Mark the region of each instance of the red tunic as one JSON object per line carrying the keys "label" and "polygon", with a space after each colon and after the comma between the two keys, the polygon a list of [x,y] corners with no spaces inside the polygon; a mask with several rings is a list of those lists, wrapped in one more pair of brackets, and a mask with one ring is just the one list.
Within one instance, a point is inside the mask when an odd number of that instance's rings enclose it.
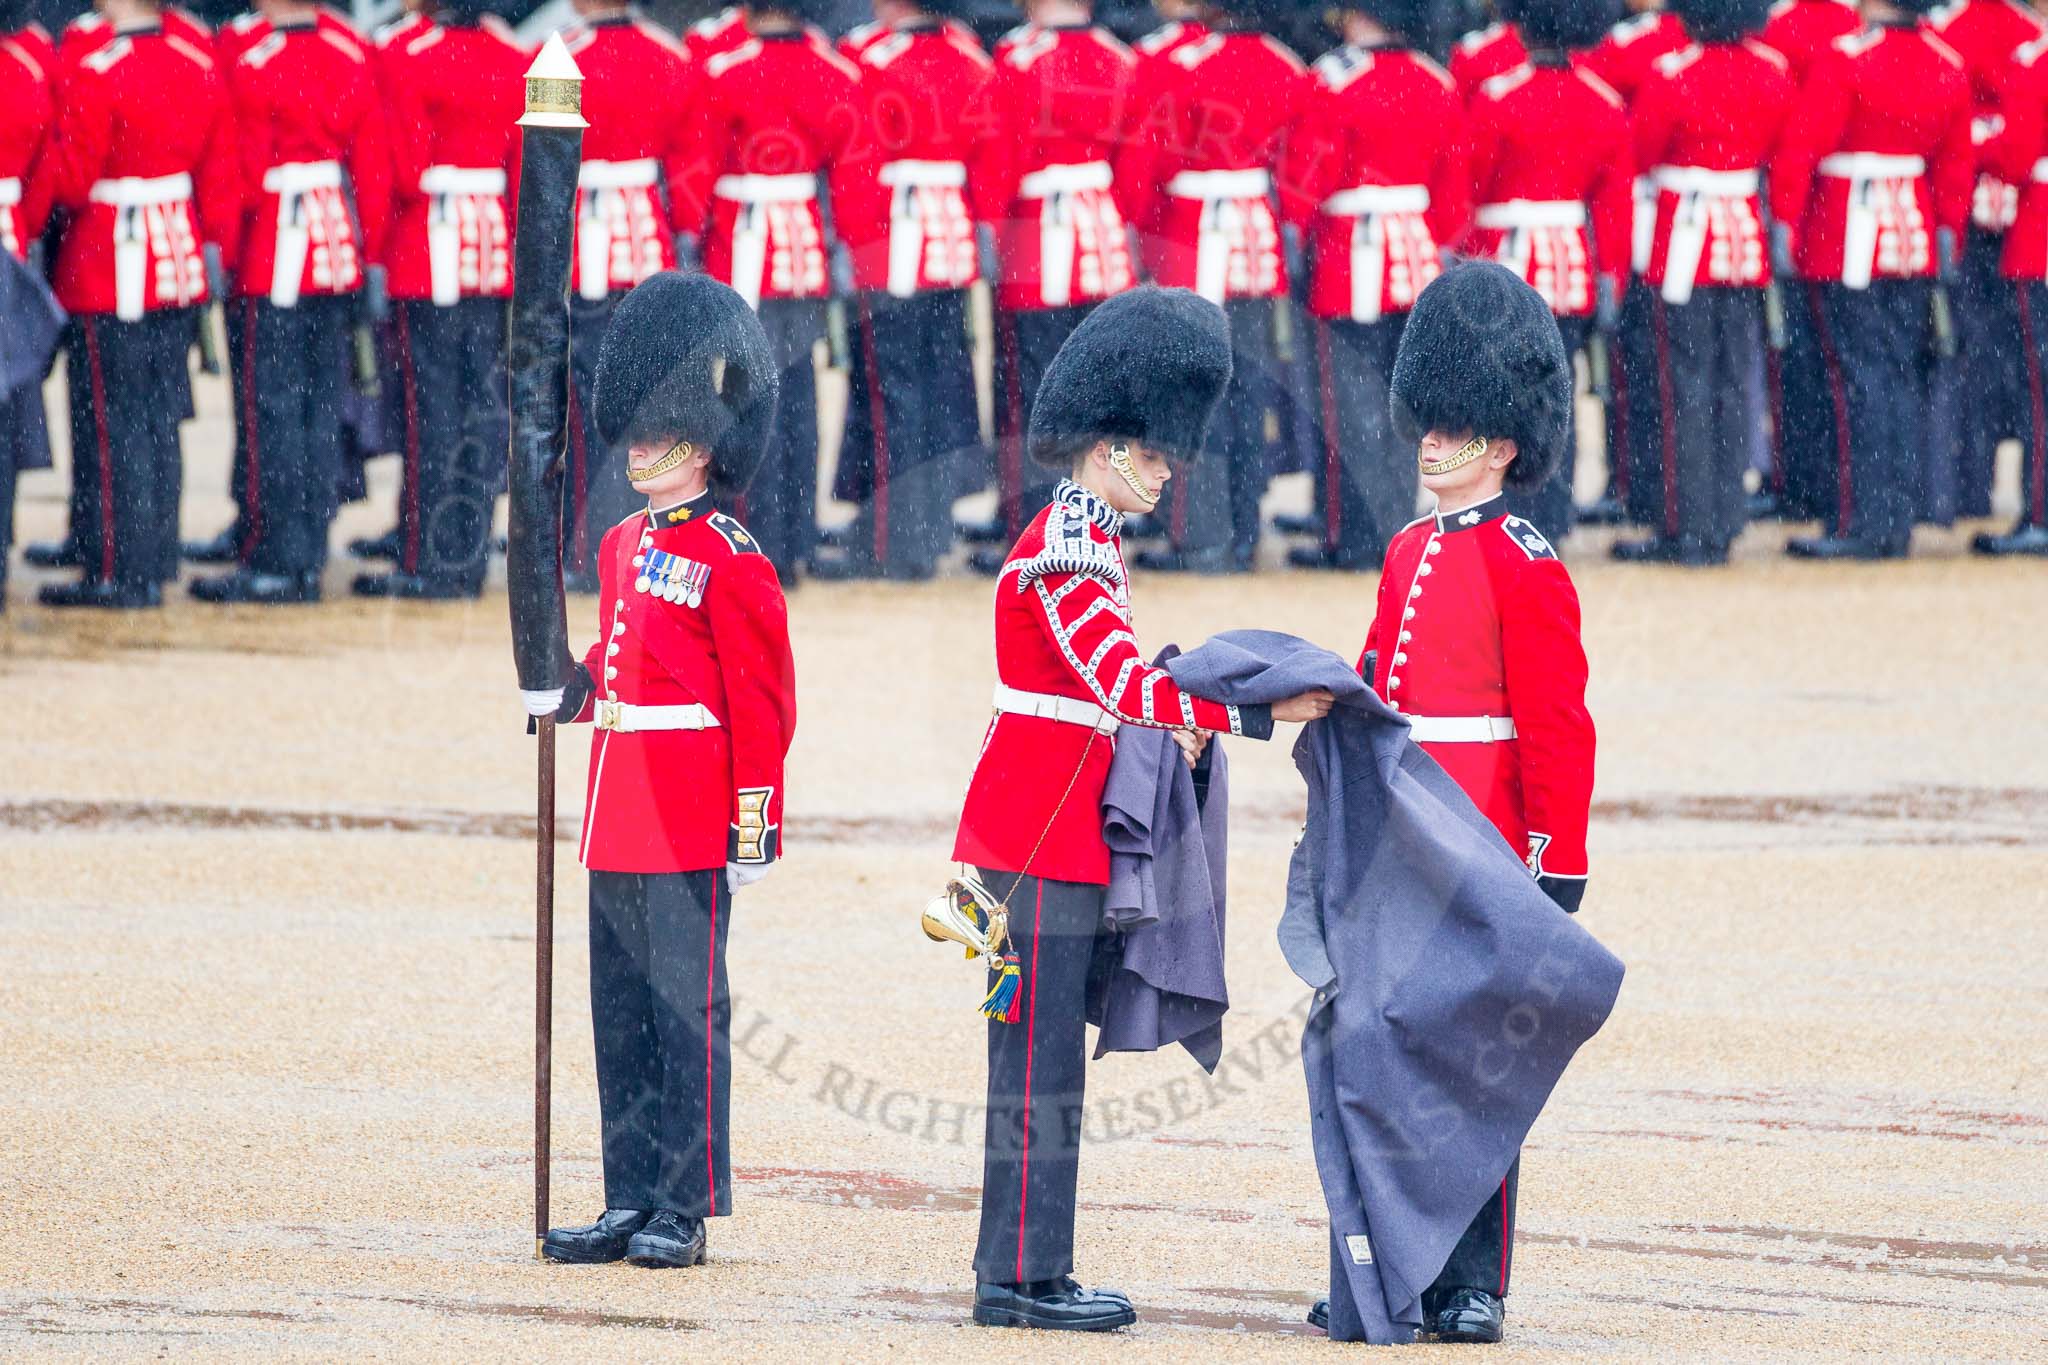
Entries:
{"label": "red tunic", "polygon": [[1634,15],[1616,24],[1599,44],[1576,57],[1576,62],[1599,77],[1628,103],[1632,104],[1641,85],[1648,79],[1657,60],[1692,43],[1679,17],[1668,11],[1652,11]]}
{"label": "red tunic", "polygon": [[906,297],[928,290],[964,288],[979,280],[978,254],[967,180],[974,130],[968,115],[991,71],[990,59],[954,25],[924,24],[862,35],[856,60],[860,69],[859,128],[832,178],[834,227],[851,252],[856,287]]}
{"label": "red tunic", "polygon": [[[871,47],[899,32],[918,33],[932,31],[934,26],[923,21],[898,27],[892,27],[879,21],[870,21],[856,26],[840,37],[836,45],[837,53],[858,67],[863,56]],[[972,28],[957,20],[948,18],[938,21],[935,28],[986,57]]]}
{"label": "red tunic", "polygon": [[1291,142],[1280,183],[1283,212],[1303,233],[1311,261],[1310,310],[1316,317],[1367,323],[1410,310],[1416,297],[1441,272],[1439,246],[1457,241],[1470,223],[1471,180],[1465,115],[1451,77],[1426,56],[1398,48],[1340,48],[1320,58],[1313,68],[1317,85]]}
{"label": "red tunic", "polygon": [[1487,27],[1467,34],[1454,45],[1450,53],[1448,69],[1460,94],[1469,101],[1484,83],[1525,63],[1528,58],[1527,50],[1514,26],[1505,22],[1497,22]]}
{"label": "red tunic", "polygon": [[1795,85],[1803,85],[1812,63],[1837,40],[1864,28],[1855,0],[1780,0],[1770,11],[1771,16],[1760,36],[1763,42],[1787,57]]}
{"label": "red tunic", "polygon": [[408,28],[381,48],[382,83],[391,101],[396,193],[394,219],[385,250],[390,297],[449,305],[470,297],[509,297],[511,290],[511,244],[519,118],[524,109],[524,73],[531,58],[496,24],[452,25],[429,23]]}
{"label": "red tunic", "polygon": [[683,219],[702,235],[704,269],[756,305],[763,299],[820,298],[829,292],[824,227],[818,199],[818,177],[843,155],[855,131],[858,72],[815,30],[753,35],[704,59],[698,114],[692,129],[688,182],[680,191]]}
{"label": "red tunic", "polygon": [[[274,30],[274,24],[255,11],[247,11],[226,22],[213,32],[216,61],[225,72],[241,55]],[[345,17],[323,5],[316,12],[314,23],[319,30],[349,42],[368,53],[372,47]],[[419,16],[406,16],[417,20]]]}
{"label": "red tunic", "polygon": [[[364,44],[330,22],[284,27],[263,24],[254,41],[218,49],[237,52],[225,69],[235,121],[244,230],[235,292],[288,307],[303,295],[346,294],[361,287],[364,265],[379,258],[391,214],[391,148],[381,99]],[[257,26],[223,29],[245,39]]]}
{"label": "red tunic", "polygon": [[1512,720],[1514,737],[1487,741],[1421,741],[1424,751],[1439,763],[1540,878],[1582,882],[1588,871],[1586,840],[1594,773],[1595,730],[1584,701],[1588,670],[1580,635],[1580,607],[1571,578],[1547,541],[1531,524],[1510,515],[1499,496],[1470,509],[1422,517],[1396,534],[1387,552],[1367,648],[1377,652],[1373,686],[1394,708],[1411,717]]}
{"label": "red tunic", "polygon": [[1989,169],[2021,188],[2015,222],[2006,236],[2001,261],[2002,274],[2011,279],[2033,281],[2048,280],[2048,161],[2048,59],[2048,36],[2021,47],[1999,83],[2000,134],[1988,145]]}
{"label": "red tunic", "polygon": [[1782,56],[1754,39],[1732,44],[1691,45],[1660,58],[1637,90],[1633,108],[1635,164],[1656,192],[1651,247],[1644,276],[1671,303],[1685,303],[1695,287],[1763,287],[1772,280],[1759,185],[1761,172],[1779,148],[1798,96]]}
{"label": "red tunic", "polygon": [[25,260],[29,243],[40,235],[47,212],[47,195],[31,185],[30,172],[43,148],[54,115],[50,70],[34,44],[18,33],[0,37],[0,250]]}
{"label": "red tunic", "polygon": [[2013,223],[2019,193],[2016,184],[2003,180],[1982,165],[1989,145],[2001,129],[1998,88],[2018,49],[2042,37],[2044,27],[2041,15],[2018,0],[1952,0],[1928,13],[1924,24],[1962,57],[1971,86],[1973,118],[1971,133],[1981,161],[1972,204],[1972,220],[1979,229],[2000,233]]}
{"label": "red tunic", "polygon": [[1009,310],[1038,310],[1084,304],[1121,292],[1135,282],[1134,250],[1117,190],[1118,163],[1126,157],[1141,112],[1132,97],[1137,58],[1104,29],[1087,26],[1056,28],[1031,25],[1013,31],[996,47],[994,72],[974,113],[977,143],[972,175],[976,217],[998,225],[1002,277],[996,301]]}
{"label": "red tunic", "polygon": [[[114,40],[117,32],[113,24],[98,12],[88,12],[67,23],[58,40],[56,81],[61,85],[85,58],[104,48]],[[213,31],[191,12],[175,5],[166,5],[159,10],[157,26],[164,34],[177,37],[211,55],[216,40]]]}
{"label": "red tunic", "polygon": [[593,302],[675,265],[674,234],[692,227],[676,209],[669,188],[685,179],[698,69],[681,41],[646,20],[621,17],[596,20],[566,29],[563,40],[583,75],[583,115],[590,125],[583,133],[575,251],[572,257],[571,288]]}
{"label": "red tunic", "polygon": [[773,862],[782,850],[784,763],[796,725],[793,663],[784,595],[772,565],[735,520],[710,510],[707,496],[672,510],[636,513],[607,532],[600,548],[599,638],[583,661],[598,689],[577,719],[604,723],[605,702],[637,706],[703,706],[718,723],[703,729],[601,730],[593,742],[581,860],[593,871],[664,873]]}
{"label": "red tunic", "polygon": [[1902,25],[1874,28],[1840,39],[1812,64],[1783,153],[1774,164],[1771,191],[1772,214],[1780,222],[1797,225],[1795,256],[1802,277],[1864,287],[1874,278],[1921,278],[1935,273],[1934,232],[1945,226],[1960,236],[1967,224],[1974,171],[1968,84],[1960,57],[1930,33]]}
{"label": "red tunic", "polygon": [[1241,32],[1213,32],[1141,64],[1136,81],[1138,106],[1148,112],[1118,171],[1120,204],[1141,232],[1152,277],[1163,286],[1190,288],[1219,304],[1234,298],[1271,298],[1288,289],[1274,200],[1274,172],[1316,86],[1298,56],[1269,34]]}
{"label": "red tunic", "polygon": [[1484,83],[1470,100],[1476,211],[1469,241],[1473,253],[1502,261],[1542,293],[1558,316],[1587,316],[1595,309],[1594,274],[1611,277],[1618,292],[1629,270],[1632,236],[1632,165],[1627,116],[1619,96],[1594,75],[1577,67],[1526,64]]}
{"label": "red tunic", "polygon": [[231,127],[222,84],[208,50],[189,39],[151,26],[114,35],[83,57],[64,79],[54,137],[38,170],[54,203],[73,212],[55,262],[55,290],[66,311],[138,319],[148,310],[199,304],[209,298],[201,243],[218,244],[225,264],[235,264],[239,210]]}
{"label": "red tunic", "polygon": [[[1184,694],[1164,671],[1144,664],[1132,630],[1128,578],[1121,552],[1121,514],[1071,481],[1064,481],[1014,546],[996,587],[995,636],[998,683],[1025,693],[1073,699],[1102,708],[1122,723],[1165,728],[1196,727],[1229,734],[1245,733],[1241,710]],[[1101,830],[1100,801],[1116,739],[1087,726],[1035,715],[1000,712],[991,721],[965,800],[952,856],[961,863],[1079,883],[1107,884],[1110,857]]]}

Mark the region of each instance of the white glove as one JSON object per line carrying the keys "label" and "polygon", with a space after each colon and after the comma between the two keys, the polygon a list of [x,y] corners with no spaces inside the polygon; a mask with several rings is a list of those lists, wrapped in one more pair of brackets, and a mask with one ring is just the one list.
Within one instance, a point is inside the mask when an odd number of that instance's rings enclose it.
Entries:
{"label": "white glove", "polygon": [[522,690],[521,695],[526,712],[530,717],[541,718],[553,716],[561,706],[565,693],[565,688]]}
{"label": "white glove", "polygon": [[765,878],[770,869],[771,864],[738,864],[729,862],[726,866],[726,878],[729,893]]}

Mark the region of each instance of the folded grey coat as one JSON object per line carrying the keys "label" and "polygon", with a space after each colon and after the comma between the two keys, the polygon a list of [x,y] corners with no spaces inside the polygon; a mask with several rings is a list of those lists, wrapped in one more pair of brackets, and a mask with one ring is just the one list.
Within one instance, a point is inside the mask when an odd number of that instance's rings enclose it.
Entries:
{"label": "folded grey coat", "polygon": [[1199,695],[1234,704],[1272,702],[1321,686],[1338,698],[1328,718],[1306,725],[1293,754],[1308,787],[1308,819],[1290,869],[1279,943],[1291,967],[1315,993],[1303,1038],[1313,1143],[1330,1219],[1332,1338],[1380,1343],[1409,1342],[1421,1320],[1421,1299],[1470,1221],[1497,1188],[1573,1054],[1604,1023],[1619,993],[1623,964],[1540,890],[1517,855],[1436,763],[1408,739],[1408,725],[1341,658],[1295,637],[1263,630],[1222,634],[1168,665],[1177,684]]}

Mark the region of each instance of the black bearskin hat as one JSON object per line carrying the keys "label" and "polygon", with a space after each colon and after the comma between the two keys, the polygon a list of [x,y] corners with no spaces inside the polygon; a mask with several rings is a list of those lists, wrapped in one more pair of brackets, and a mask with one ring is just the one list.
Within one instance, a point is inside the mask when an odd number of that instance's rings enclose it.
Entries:
{"label": "black bearskin hat", "polygon": [[25,27],[38,18],[38,6],[34,0],[0,0],[0,37]]}
{"label": "black bearskin hat", "polygon": [[738,292],[706,276],[664,270],[642,282],[617,305],[600,347],[593,407],[599,435],[609,446],[682,439],[711,451],[711,486],[723,497],[743,493],[762,460],[772,426],[780,372],[759,319]]}
{"label": "black bearskin hat", "polygon": [[1902,9],[1915,14],[1926,14],[1948,2],[1948,0],[1893,0]]}
{"label": "black bearskin hat", "polygon": [[1621,0],[1502,0],[1501,13],[1517,25],[1526,46],[1531,49],[1578,50],[1596,46],[1622,17]]}
{"label": "black bearskin hat", "polygon": [[1237,27],[1244,29],[1273,31],[1287,24],[1297,7],[1293,0],[1205,0],[1213,9],[1231,17]]}
{"label": "black bearskin hat", "polygon": [[823,28],[836,29],[843,26],[845,7],[832,0],[761,0],[754,8],[779,12],[792,16],[807,25]]}
{"label": "black bearskin hat", "polygon": [[1689,36],[1697,42],[1708,44],[1733,43],[1762,30],[1768,22],[1774,0],[1671,0],[1671,9],[1681,20]]}
{"label": "black bearskin hat", "polygon": [[447,23],[458,25],[477,25],[489,17],[509,21],[513,8],[508,0],[436,0],[435,8],[437,16]]}
{"label": "black bearskin hat", "polygon": [[1067,467],[1078,450],[1098,439],[1123,437],[1183,461],[1200,453],[1207,426],[1230,378],[1232,367],[1229,323],[1221,308],[1187,289],[1144,286],[1118,294],[1098,305],[1065,341],[1044,373],[1030,417],[1029,446],[1035,460],[1058,469]]}
{"label": "black bearskin hat", "polygon": [[1507,486],[1525,489],[1539,486],[1565,454],[1573,399],[1573,370],[1557,322],[1541,295],[1511,271],[1497,263],[1475,260],[1453,265],[1421,293],[1406,324],[1392,374],[1392,413],[1400,439],[1416,443],[1430,431],[1515,440],[1519,454],[1506,470]]}
{"label": "black bearskin hat", "polygon": [[1441,6],[1433,0],[1338,0],[1335,9],[1358,11],[1384,27],[1404,42],[1419,48],[1428,49],[1434,46],[1439,25],[1438,12]]}

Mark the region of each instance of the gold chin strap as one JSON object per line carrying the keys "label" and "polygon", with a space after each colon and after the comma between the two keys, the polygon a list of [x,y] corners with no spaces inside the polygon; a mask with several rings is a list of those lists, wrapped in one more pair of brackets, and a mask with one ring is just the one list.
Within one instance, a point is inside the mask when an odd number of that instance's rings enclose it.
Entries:
{"label": "gold chin strap", "polygon": [[695,454],[694,444],[686,440],[679,440],[655,463],[644,468],[632,467],[630,451],[627,458],[629,482],[642,483],[658,477],[682,465]]}
{"label": "gold chin strap", "polygon": [[1436,475],[1455,471],[1483,457],[1489,449],[1489,442],[1484,436],[1475,436],[1466,442],[1457,452],[1435,463],[1425,460],[1418,461],[1424,474]]}
{"label": "gold chin strap", "polygon": [[1148,507],[1157,505],[1160,500],[1161,494],[1150,489],[1140,478],[1132,461],[1129,446],[1121,441],[1110,445],[1108,462],[1113,471],[1120,475],[1131,489]]}

